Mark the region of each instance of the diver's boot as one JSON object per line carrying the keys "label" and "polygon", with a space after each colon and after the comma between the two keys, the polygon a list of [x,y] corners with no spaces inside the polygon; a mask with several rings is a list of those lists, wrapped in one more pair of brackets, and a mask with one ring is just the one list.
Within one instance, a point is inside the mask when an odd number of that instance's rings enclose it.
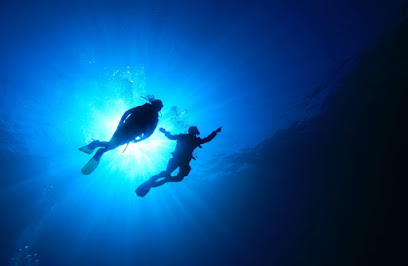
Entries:
{"label": "diver's boot", "polygon": [[93,153],[93,152],[96,148],[100,146],[100,142],[99,140],[95,140],[93,141],[89,144],[80,148],[77,149],[85,153],[89,154]]}
{"label": "diver's boot", "polygon": [[104,149],[102,148],[98,150],[98,151],[88,162],[82,169],[81,171],[83,175],[88,175],[92,173],[97,167],[99,165],[100,159],[103,153],[104,153]]}

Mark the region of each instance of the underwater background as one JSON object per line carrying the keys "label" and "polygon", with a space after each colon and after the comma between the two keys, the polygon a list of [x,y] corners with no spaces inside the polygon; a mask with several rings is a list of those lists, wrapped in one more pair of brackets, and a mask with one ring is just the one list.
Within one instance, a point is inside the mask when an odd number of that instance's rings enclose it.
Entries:
{"label": "underwater background", "polygon": [[[401,181],[406,175],[408,68],[408,1],[177,1],[31,1],[15,0],[0,3],[0,265],[374,265],[404,265],[406,260],[406,217],[406,198]],[[192,171],[181,183],[169,183],[154,189],[144,198],[136,197],[134,190],[151,176],[165,169],[175,145],[157,130],[148,140],[111,151],[102,158],[100,165],[92,175],[83,176],[80,170],[91,157],[76,150],[94,139],[109,140],[124,111],[146,102],[142,96],[153,95],[164,102],[158,127],[163,127],[173,133],[185,133],[190,125],[197,125],[203,138],[222,125],[222,130],[213,141],[196,150],[197,161],[191,161]]]}

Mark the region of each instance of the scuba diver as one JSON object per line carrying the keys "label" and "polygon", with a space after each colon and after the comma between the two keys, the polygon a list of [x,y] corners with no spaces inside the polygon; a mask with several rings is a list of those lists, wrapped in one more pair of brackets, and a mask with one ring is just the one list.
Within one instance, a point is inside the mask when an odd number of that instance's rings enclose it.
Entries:
{"label": "scuba diver", "polygon": [[128,144],[131,142],[136,143],[148,138],[152,135],[157,126],[158,122],[159,111],[162,109],[163,105],[162,101],[154,98],[153,96],[148,99],[150,103],[149,103],[133,108],[125,112],[121,118],[116,130],[109,142],[105,141],[94,140],[89,144],[78,149],[90,155],[96,148],[101,147],[85,166],[81,170],[82,174],[87,175],[91,174],[98,166],[101,156],[106,152],[124,144]]}
{"label": "scuba diver", "polygon": [[[188,130],[188,134],[183,134],[173,135],[161,127],[160,130],[168,139],[177,141],[176,148],[172,154],[173,156],[169,161],[166,170],[152,177],[138,187],[135,191],[138,196],[143,197],[149,192],[152,187],[157,187],[169,182],[180,182],[188,175],[191,169],[189,164],[192,159],[196,160],[192,153],[197,147],[202,148],[201,145],[210,141],[221,131],[222,127],[220,127],[204,139],[197,137],[200,133],[196,126],[191,126]],[[180,168],[177,176],[171,176],[171,174],[176,168]]]}

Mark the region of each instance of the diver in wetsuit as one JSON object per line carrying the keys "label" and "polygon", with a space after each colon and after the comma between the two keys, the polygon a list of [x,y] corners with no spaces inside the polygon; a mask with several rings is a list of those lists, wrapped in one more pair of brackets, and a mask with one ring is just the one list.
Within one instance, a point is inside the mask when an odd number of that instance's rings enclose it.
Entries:
{"label": "diver in wetsuit", "polygon": [[98,166],[101,156],[106,152],[124,144],[139,142],[151,136],[158,124],[158,114],[163,106],[162,101],[157,99],[152,100],[148,103],[131,109],[125,112],[122,117],[114,134],[109,142],[105,141],[94,140],[89,144],[78,149],[90,155],[96,148],[101,147],[86,165],[81,170],[82,174],[87,175],[91,174]]}
{"label": "diver in wetsuit", "polygon": [[[159,130],[166,135],[165,136],[171,140],[177,140],[176,150],[172,153],[173,157],[169,161],[166,170],[152,177],[147,181],[138,187],[135,192],[139,196],[143,197],[149,192],[150,188],[160,186],[168,182],[179,182],[183,180],[189,173],[191,169],[190,164],[191,159],[195,159],[192,154],[196,147],[202,148],[201,145],[206,143],[210,141],[221,131],[222,127],[219,128],[211,133],[210,135],[203,139],[196,136],[200,134],[196,126],[191,126],[188,131],[188,134],[183,134],[173,135],[169,132],[162,128]],[[175,169],[179,168],[179,173],[175,176],[170,176]]]}

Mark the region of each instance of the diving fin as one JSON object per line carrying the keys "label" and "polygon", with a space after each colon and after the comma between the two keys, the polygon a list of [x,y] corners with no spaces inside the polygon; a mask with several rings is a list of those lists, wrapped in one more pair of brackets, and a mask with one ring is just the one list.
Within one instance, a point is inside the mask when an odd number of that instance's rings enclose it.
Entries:
{"label": "diving fin", "polygon": [[94,155],[82,169],[81,171],[83,175],[88,175],[92,173],[97,167],[99,164],[99,160],[96,160]]}
{"label": "diving fin", "polygon": [[89,144],[79,148],[77,149],[85,153],[89,154],[93,153],[94,149],[98,147],[100,142],[97,140],[92,141],[90,144]]}
{"label": "diving fin", "polygon": [[150,180],[149,180],[145,182],[140,185],[135,191],[136,193],[139,197],[143,197],[149,192],[151,188],[151,184]]}
{"label": "diving fin", "polygon": [[87,146],[84,146],[77,149],[85,153],[90,154],[95,150],[90,149],[89,146],[90,145],[85,145]]}

